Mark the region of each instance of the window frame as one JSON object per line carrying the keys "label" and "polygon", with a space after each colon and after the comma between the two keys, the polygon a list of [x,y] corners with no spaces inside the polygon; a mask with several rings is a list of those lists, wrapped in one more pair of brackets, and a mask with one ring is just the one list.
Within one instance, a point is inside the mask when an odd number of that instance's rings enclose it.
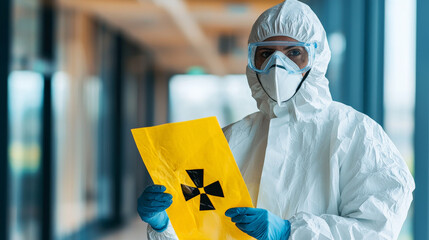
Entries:
{"label": "window frame", "polygon": [[0,125],[1,130],[0,134],[0,186],[2,190],[2,194],[0,194],[0,239],[8,239],[9,235],[8,218],[9,218],[8,209],[9,184],[8,183],[9,178],[8,174],[9,170],[8,151],[8,84],[9,67],[10,51],[10,41],[11,11],[11,0],[2,0],[0,3],[0,37],[0,46],[7,51],[0,51]]}

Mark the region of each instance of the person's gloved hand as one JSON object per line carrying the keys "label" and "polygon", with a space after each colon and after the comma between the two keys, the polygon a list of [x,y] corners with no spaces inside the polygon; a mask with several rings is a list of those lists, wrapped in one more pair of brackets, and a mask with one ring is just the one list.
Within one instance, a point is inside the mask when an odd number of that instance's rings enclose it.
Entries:
{"label": "person's gloved hand", "polygon": [[288,220],[284,220],[280,218],[268,211],[264,209],[254,208],[231,208],[225,212],[226,217],[231,217],[232,222],[236,223],[236,226],[242,231],[255,238],[259,240],[280,240],[288,239],[290,232],[290,223]]}
{"label": "person's gloved hand", "polygon": [[166,189],[166,187],[161,185],[153,185],[147,187],[141,195],[138,200],[138,212],[140,216],[143,221],[149,223],[155,231],[162,232],[167,228],[169,221],[168,215],[165,210],[172,204],[172,195],[164,192]]}

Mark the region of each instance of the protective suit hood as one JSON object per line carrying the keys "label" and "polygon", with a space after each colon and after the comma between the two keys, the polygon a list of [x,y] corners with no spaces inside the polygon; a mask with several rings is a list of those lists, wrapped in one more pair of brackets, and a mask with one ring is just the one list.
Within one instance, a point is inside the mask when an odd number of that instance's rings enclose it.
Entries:
{"label": "protective suit hood", "polygon": [[328,81],[325,76],[330,59],[331,53],[329,48],[325,31],[318,18],[308,6],[296,0],[288,0],[267,10],[257,19],[252,28],[248,41],[248,43],[259,42],[271,37],[278,36],[287,36],[295,39],[301,42],[316,42],[317,46],[315,60],[310,72],[298,91],[287,103],[285,107],[280,107],[272,100],[268,96],[264,91],[261,86],[254,71],[247,67],[246,72],[249,85],[251,89],[253,98],[257,101],[257,105],[260,111],[266,114],[271,118],[276,117],[293,117],[296,119],[304,120],[314,117],[316,113],[321,111],[332,102]]}

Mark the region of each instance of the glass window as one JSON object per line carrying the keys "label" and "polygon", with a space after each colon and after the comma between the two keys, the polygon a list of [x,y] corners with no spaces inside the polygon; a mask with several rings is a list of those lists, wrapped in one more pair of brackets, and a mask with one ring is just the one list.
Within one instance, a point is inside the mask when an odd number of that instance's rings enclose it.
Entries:
{"label": "glass window", "polygon": [[[384,98],[385,106],[385,129],[401,153],[414,176],[414,158],[413,145],[414,123],[415,89],[415,74],[416,34],[416,0],[403,1],[397,0],[386,0],[386,7],[385,48],[385,83],[384,90],[385,94]],[[399,238],[404,240],[413,239],[412,229],[413,207],[411,207],[406,221],[403,227]]]}
{"label": "glass window", "polygon": [[[103,90],[102,82],[96,73],[94,66],[98,63],[95,59],[96,49],[94,27],[93,22],[87,17],[73,12],[59,11],[57,25],[57,49],[58,57],[57,72],[53,75],[52,90],[54,133],[53,142],[55,169],[54,213],[55,223],[54,236],[59,239],[71,236],[82,237],[78,234],[85,227],[96,221],[98,216],[98,192],[99,188],[97,177],[99,156],[101,97]],[[78,30],[69,31],[74,28]]]}
{"label": "glass window", "polygon": [[96,78],[89,77],[81,82],[71,78],[66,72],[58,72],[54,75],[53,82],[53,109],[55,126],[53,146],[55,150],[54,158],[56,163],[55,174],[55,185],[56,203],[55,216],[56,228],[55,234],[58,238],[63,237],[78,231],[83,225],[94,220],[97,214],[97,207],[96,203],[97,197],[96,165],[97,161],[98,120],[99,112],[100,80]]}
{"label": "glass window", "polygon": [[39,0],[12,0],[11,51],[11,65],[13,72],[9,74],[8,85],[8,123],[10,132],[8,145],[9,157],[9,180],[10,184],[9,197],[9,213],[10,239],[39,239],[41,232],[41,198],[40,194],[42,181],[41,171],[42,137],[42,123],[44,81],[42,75],[34,71],[38,50],[40,33],[39,10]]}
{"label": "glass window", "polygon": [[39,8],[39,0],[13,0],[12,3],[13,14],[12,33],[12,66],[14,70],[21,70],[34,69],[37,67],[36,61],[38,52],[40,33]]}
{"label": "glass window", "polygon": [[40,172],[41,156],[42,122],[43,80],[42,75],[34,72],[26,71],[15,71],[10,74],[8,86],[9,97],[8,101],[9,123],[10,134],[9,139],[10,193],[9,199],[10,209],[10,239],[18,240],[23,239],[38,239],[41,224],[40,201],[41,177]]}
{"label": "glass window", "polygon": [[248,85],[245,75],[231,75],[224,77],[220,77],[212,75],[177,75],[171,78],[169,85],[170,115],[170,122],[184,121],[212,116],[216,116],[221,126],[222,127],[239,120],[247,115],[257,111],[256,103],[251,95],[251,91]]}

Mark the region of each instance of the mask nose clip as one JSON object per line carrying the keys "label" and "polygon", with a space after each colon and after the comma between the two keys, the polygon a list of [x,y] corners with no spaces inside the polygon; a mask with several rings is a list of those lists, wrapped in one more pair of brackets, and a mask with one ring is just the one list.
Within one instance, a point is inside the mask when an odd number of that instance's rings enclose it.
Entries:
{"label": "mask nose clip", "polygon": [[292,73],[300,70],[297,64],[290,59],[282,52],[277,50],[277,51],[274,52],[268,60],[267,62],[270,63],[271,67],[270,65],[269,69],[276,67],[278,67],[287,71],[290,73]]}

